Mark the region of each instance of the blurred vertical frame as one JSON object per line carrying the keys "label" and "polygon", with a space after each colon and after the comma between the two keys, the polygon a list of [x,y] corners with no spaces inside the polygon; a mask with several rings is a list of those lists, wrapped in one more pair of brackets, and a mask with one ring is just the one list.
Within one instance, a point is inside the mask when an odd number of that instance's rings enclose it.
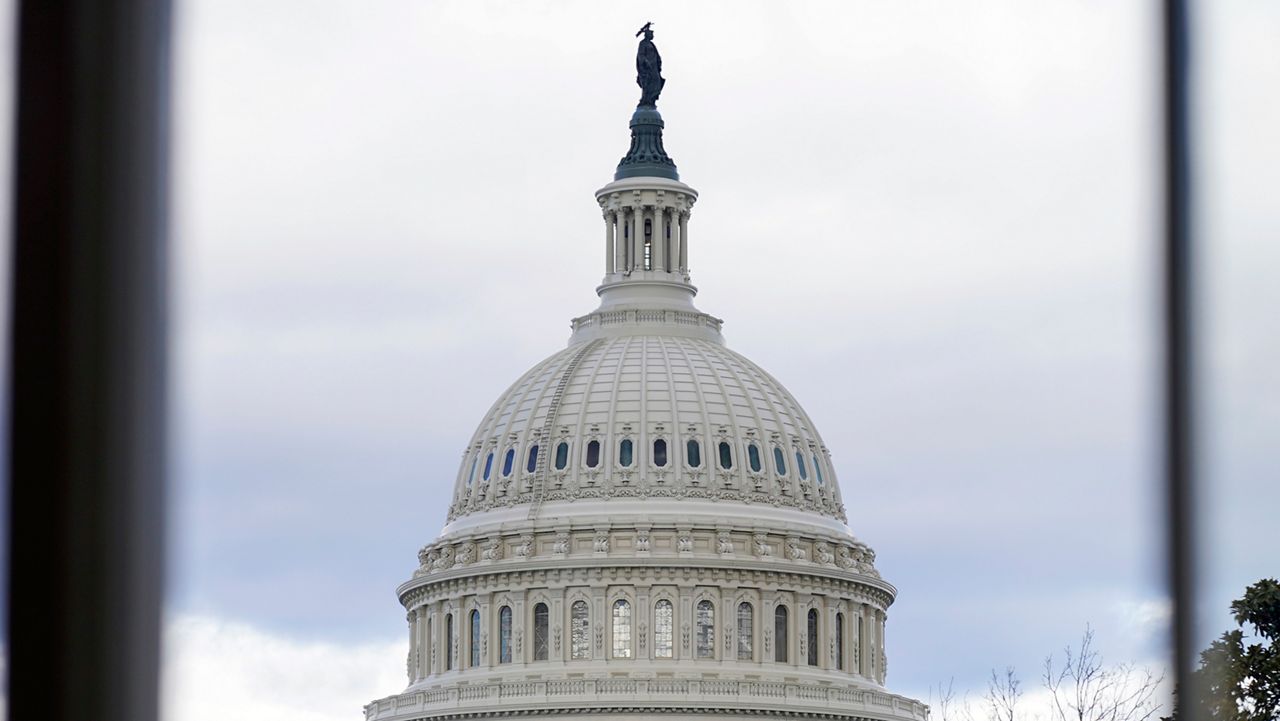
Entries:
{"label": "blurred vertical frame", "polygon": [[9,552],[7,597],[8,713],[12,719],[150,721],[157,719],[165,507],[167,223],[171,11],[168,0],[25,1],[17,9],[17,60],[9,344]]}

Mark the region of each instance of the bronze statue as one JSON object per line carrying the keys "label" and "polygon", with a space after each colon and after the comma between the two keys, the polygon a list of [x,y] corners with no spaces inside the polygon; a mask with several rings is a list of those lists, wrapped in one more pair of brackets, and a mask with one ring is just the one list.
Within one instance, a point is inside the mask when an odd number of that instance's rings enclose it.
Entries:
{"label": "bronze statue", "polygon": [[666,81],[661,76],[661,58],[653,41],[652,23],[648,22],[635,34],[644,36],[638,46],[636,62],[637,72],[637,82],[642,91],[641,99],[637,105],[654,107]]}

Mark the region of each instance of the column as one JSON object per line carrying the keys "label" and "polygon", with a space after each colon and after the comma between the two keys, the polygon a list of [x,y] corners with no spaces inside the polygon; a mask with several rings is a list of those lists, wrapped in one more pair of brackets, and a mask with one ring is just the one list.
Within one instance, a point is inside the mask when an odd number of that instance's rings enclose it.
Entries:
{"label": "column", "polygon": [[407,674],[411,683],[417,680],[418,676],[417,670],[419,653],[421,649],[418,637],[419,630],[418,617],[416,610],[408,611],[406,620],[408,621],[410,637],[409,659],[411,663]]}
{"label": "column", "polygon": [[610,274],[614,273],[615,263],[615,236],[614,213],[612,210],[605,210],[603,214],[606,226],[605,243],[606,241],[606,274]]}
{"label": "column", "polygon": [[872,668],[870,660],[871,634],[872,636],[870,607],[864,604],[860,608],[858,616],[859,622],[859,674],[870,679],[870,669]]}
{"label": "column", "polygon": [[679,262],[679,269],[684,272],[688,272],[688,248],[687,229],[688,211],[683,211],[679,213],[679,245],[680,249]]}
{"label": "column", "polygon": [[666,226],[666,208],[658,205],[654,211],[655,222],[654,247],[652,268],[657,271],[667,271],[667,256],[666,247],[667,243]]}
{"label": "column", "polygon": [[643,225],[643,206],[637,204],[632,206],[631,223],[630,260],[627,270],[637,270],[643,268],[643,243],[642,239]]}

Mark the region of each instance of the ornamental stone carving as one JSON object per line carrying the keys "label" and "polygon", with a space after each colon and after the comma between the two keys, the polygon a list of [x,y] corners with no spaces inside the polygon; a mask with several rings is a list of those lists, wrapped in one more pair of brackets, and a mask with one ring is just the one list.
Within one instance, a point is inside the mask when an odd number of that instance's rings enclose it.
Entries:
{"label": "ornamental stone carving", "polygon": [[689,623],[685,622],[681,627],[682,639],[682,647],[683,651],[688,652],[690,648],[690,642],[691,628]]}
{"label": "ornamental stone carving", "polygon": [[837,564],[842,568],[847,570],[853,568],[855,563],[849,546],[841,545],[837,552]]}
{"label": "ornamental stone carving", "polygon": [[637,529],[637,533],[635,543],[635,551],[648,553],[650,549],[650,544],[649,529]]}
{"label": "ornamental stone carving", "polygon": [[553,541],[552,552],[553,554],[562,555],[567,554],[569,550],[569,534],[566,532],[557,532]]}
{"label": "ornamental stone carving", "polygon": [[799,538],[793,537],[787,538],[787,549],[788,557],[794,561],[800,561],[806,559],[806,553],[802,546]]}
{"label": "ornamental stone carving", "polygon": [[458,565],[470,565],[474,560],[476,548],[472,541],[467,541],[460,545],[455,557],[455,559]]}
{"label": "ornamental stone carving", "polygon": [[640,650],[643,651],[646,647],[646,640],[647,624],[642,621],[638,627],[638,645]]}
{"label": "ornamental stone carving", "polygon": [[815,559],[818,564],[828,565],[833,562],[835,557],[831,552],[829,545],[825,542],[818,541],[815,545]]}
{"label": "ornamental stone carving", "polygon": [[693,542],[691,534],[687,532],[683,532],[678,536],[677,547],[679,552],[686,553],[693,551]]}
{"label": "ornamental stone carving", "polygon": [[594,551],[601,554],[608,553],[609,549],[609,533],[604,531],[597,531],[594,540]]}
{"label": "ornamental stone carving", "polygon": [[604,628],[602,624],[597,624],[595,628],[595,646],[597,653],[602,653],[603,651]]}
{"label": "ornamental stone carving", "polygon": [[556,625],[553,632],[554,648],[555,652],[559,655],[561,647],[561,626]]}
{"label": "ornamental stone carving", "polygon": [[734,546],[728,531],[720,531],[717,535],[718,553],[722,555],[732,554],[734,550]]}
{"label": "ornamental stone carving", "polygon": [[754,551],[756,556],[763,557],[768,557],[772,556],[772,548],[768,543],[766,534],[755,534],[753,537]]}
{"label": "ornamental stone carving", "polygon": [[453,551],[452,547],[448,545],[444,545],[439,549],[438,556],[435,561],[434,568],[438,570],[445,570],[453,567]]}
{"label": "ornamental stone carving", "polygon": [[480,652],[482,659],[488,659],[488,634],[487,631],[482,633],[480,639]]}
{"label": "ornamental stone carving", "polygon": [[485,543],[481,553],[481,560],[496,561],[502,559],[502,548],[500,539],[497,537],[490,537]]}
{"label": "ornamental stone carving", "polygon": [[513,639],[514,651],[517,657],[522,654],[522,644],[524,636],[522,627],[516,626],[513,630]]}
{"label": "ornamental stone carving", "polygon": [[519,544],[514,549],[515,556],[519,558],[526,558],[533,554],[534,540],[533,534],[526,534],[521,535]]}

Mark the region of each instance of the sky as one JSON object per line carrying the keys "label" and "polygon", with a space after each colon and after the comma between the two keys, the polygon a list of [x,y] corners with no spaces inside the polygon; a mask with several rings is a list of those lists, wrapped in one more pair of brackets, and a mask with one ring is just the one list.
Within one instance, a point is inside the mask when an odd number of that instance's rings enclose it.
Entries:
{"label": "sky", "polygon": [[[1032,686],[1044,659],[1091,628],[1106,659],[1162,666],[1166,617],[1156,439],[1158,182],[1154,23],[1152,3],[1042,2],[649,3],[645,9],[602,3],[191,1],[178,3],[174,100],[175,432],[165,700],[169,721],[357,718],[362,703],[401,690],[407,637],[394,590],[416,567],[416,550],[438,534],[464,445],[489,405],[520,373],[565,345],[570,318],[592,310],[603,267],[600,217],[593,198],[627,148],[636,28],[653,20],[667,83],[660,101],[667,149],[701,198],[690,222],[692,275],[701,309],[724,319],[727,343],[778,377],[804,406],[832,451],[854,533],[874,547],[882,574],[900,590],[888,620],[889,689],[922,698],[950,678],[962,692],[980,693],[990,669],[1015,666]],[[1215,485],[1203,504],[1213,543],[1205,553],[1206,636],[1226,629],[1225,605],[1254,579],[1276,574],[1275,475],[1280,399],[1272,359],[1280,348],[1275,323],[1280,142],[1280,8],[1257,6],[1205,18],[1203,207],[1205,303],[1206,472]]]}

